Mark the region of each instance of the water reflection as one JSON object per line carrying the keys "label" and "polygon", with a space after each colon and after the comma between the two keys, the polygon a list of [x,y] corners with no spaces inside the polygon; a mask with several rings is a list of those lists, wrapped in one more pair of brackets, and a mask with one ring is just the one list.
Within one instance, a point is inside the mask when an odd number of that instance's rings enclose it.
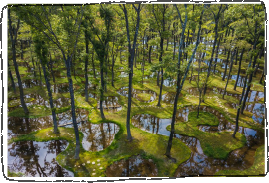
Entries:
{"label": "water reflection", "polygon": [[82,122],[82,123],[78,125],[79,130],[83,133],[84,136],[82,141],[82,145],[85,150],[90,151],[100,151],[106,148],[111,144],[114,139],[115,135],[117,134],[119,130],[119,126],[113,123],[107,123],[95,124],[88,122]]}
{"label": "water reflection", "polygon": [[[38,118],[26,118],[12,117],[8,117],[8,138],[10,138],[19,134],[26,134],[39,130],[48,128],[53,126],[52,115]],[[64,124],[70,124],[70,127],[74,127],[72,125],[72,118],[71,109],[67,111],[62,113],[56,114],[57,120],[59,126],[64,126]],[[81,109],[77,108],[79,109],[76,109],[76,121],[79,122],[83,121],[87,121],[88,117],[88,111]]]}
{"label": "water reflection", "polygon": [[123,159],[114,163],[106,169],[106,176],[109,177],[153,177],[157,176],[158,172],[158,171],[156,166],[151,159],[147,160],[148,159],[143,159],[142,157],[138,155],[139,156],[134,156],[125,160]]}
{"label": "water reflection", "polygon": [[[122,106],[119,104],[118,99],[119,101],[118,97],[114,96],[107,96],[109,97],[104,97],[103,104],[103,109],[109,112],[117,112],[121,110],[122,110]],[[100,101],[98,101],[98,109],[100,109]]]}
{"label": "water reflection", "polygon": [[[246,105],[244,110],[249,112],[253,114],[252,115],[251,118],[257,123],[264,124],[265,106],[265,104],[261,103],[257,103],[260,102],[264,97],[264,92],[263,92],[251,90],[250,91],[246,100],[246,102],[252,102]],[[240,100],[241,96],[241,94],[231,93],[226,91],[225,94],[225,95],[234,97],[235,98],[238,100]],[[230,101],[226,103],[227,106],[233,108],[233,109],[237,109],[238,103],[238,101],[232,102]],[[214,88],[213,91],[214,93],[219,94],[223,94],[223,91],[225,90],[218,88]]]}
{"label": "water reflection", "polygon": [[52,88],[53,93],[68,93],[69,91],[69,84],[67,83],[58,83],[60,84],[56,84],[52,85],[51,90]]}
{"label": "water reflection", "polygon": [[[72,127],[73,129],[72,116],[72,111],[70,110],[67,111],[62,113],[60,113],[55,116],[59,119],[58,121],[58,125],[61,126],[68,127]],[[88,116],[89,112],[87,110],[78,108],[76,110],[76,121],[77,123],[84,122],[88,120]]]}
{"label": "water reflection", "polygon": [[[168,92],[162,95],[162,101],[166,103],[173,104],[174,104],[175,100],[176,93],[174,92]],[[183,96],[182,95],[182,94],[181,92],[179,97]]]}
{"label": "water reflection", "polygon": [[[135,98],[143,102],[149,103],[150,102],[154,101],[156,99],[157,95],[157,93],[151,90],[142,90],[132,89],[132,93],[131,97],[134,98]],[[140,93],[144,93],[151,94],[150,100],[146,101],[143,100],[138,97],[140,96],[136,95]],[[123,96],[128,97],[128,87],[123,87],[119,89],[118,92],[119,94]]]}
{"label": "water reflection", "polygon": [[[244,134],[247,140],[247,144],[242,148],[235,150],[231,152],[226,160],[214,159],[205,155],[201,147],[200,142],[197,138],[175,134],[174,135],[175,138],[178,138],[186,144],[192,151],[190,159],[180,165],[176,171],[175,175],[176,177],[183,176],[198,176],[199,174],[208,175],[213,175],[218,171],[224,169],[230,169],[243,170],[250,167],[254,161],[254,157],[256,149],[264,143],[264,135],[262,132],[247,128],[239,127],[238,132]],[[170,135],[170,131],[166,131],[166,127],[171,124],[171,119],[161,119],[148,114],[139,114],[132,117],[132,124],[137,127],[145,131],[156,134],[161,134],[166,136]],[[212,108],[205,106],[200,107],[201,112],[208,112],[214,114],[219,120],[219,126],[198,125],[199,130],[209,133],[213,133],[227,131],[234,131],[235,125],[227,121],[223,115],[218,111]],[[181,121],[188,121],[188,116],[191,111],[196,111],[198,106],[191,106],[179,109],[176,116],[177,120],[176,124]]]}
{"label": "water reflection", "polygon": [[20,172],[24,174],[24,176],[29,177],[73,177],[74,175],[73,173],[65,169],[58,165],[56,161],[56,156],[64,150],[68,145],[67,141],[57,140],[45,142],[26,141],[22,141],[13,143],[8,146],[8,170],[12,172]]}
{"label": "water reflection", "polygon": [[169,79],[166,79],[163,81],[163,85],[168,87],[176,85],[176,81],[177,83],[176,79],[171,78],[167,78]]}

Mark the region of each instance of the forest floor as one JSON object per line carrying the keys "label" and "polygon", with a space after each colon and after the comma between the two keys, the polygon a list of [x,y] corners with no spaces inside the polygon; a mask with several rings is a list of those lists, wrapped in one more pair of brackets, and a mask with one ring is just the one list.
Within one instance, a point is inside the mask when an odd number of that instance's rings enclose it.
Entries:
{"label": "forest floor", "polygon": [[[59,127],[60,135],[53,134],[52,124],[42,126],[38,129],[31,130],[26,134],[12,136],[9,140],[9,144],[21,141],[38,141],[65,140],[69,143],[66,149],[57,155],[56,160],[63,168],[73,172],[75,176],[109,176],[113,175],[146,176],[184,176],[184,173],[178,173],[181,165],[183,170],[189,171],[186,175],[196,175],[200,172],[191,172],[185,162],[191,161],[196,151],[201,156],[209,163],[205,166],[212,166],[212,170],[201,173],[205,175],[252,175],[257,176],[264,173],[264,124],[257,121],[251,105],[259,104],[264,105],[264,96],[258,98],[252,95],[246,104],[250,109],[244,111],[244,115],[240,115],[239,125],[242,130],[237,133],[236,138],[232,138],[233,128],[235,124],[236,112],[236,107],[243,88],[238,86],[235,92],[233,89],[235,81],[230,79],[227,89],[227,93],[222,100],[222,95],[226,82],[221,80],[223,69],[220,64],[217,66],[218,74],[211,74],[211,78],[205,98],[205,102],[201,104],[201,113],[197,119],[198,94],[196,82],[186,79],[178,103],[178,113],[175,128],[175,137],[172,145],[171,156],[176,159],[175,163],[164,155],[166,150],[169,136],[170,124],[162,125],[158,120],[171,119],[173,110],[174,95],[176,91],[174,75],[170,81],[166,78],[162,93],[163,99],[160,107],[156,107],[160,91],[156,81],[156,74],[152,75],[150,68],[151,64],[146,63],[143,84],[142,83],[141,65],[138,59],[134,72],[133,83],[134,94],[132,100],[131,119],[131,134],[133,139],[130,143],[126,138],[127,134],[126,125],[128,77],[123,77],[127,70],[127,61],[116,61],[114,87],[110,86],[112,81],[108,81],[105,94],[106,106],[115,105],[114,109],[104,110],[106,119],[102,121],[98,107],[99,98],[98,93],[99,78],[94,79],[92,70],[88,73],[91,84],[89,92],[89,102],[85,102],[84,91],[85,78],[83,69],[76,68],[76,74],[73,78],[76,107],[87,112],[87,124],[116,124],[118,129],[109,143],[99,151],[90,151],[85,149],[82,144],[86,134],[85,129],[80,131],[81,150],[80,148],[80,160],[74,160],[75,138],[73,128]],[[43,86],[33,84],[29,87],[24,87],[24,95],[29,97],[25,99],[30,111],[29,118],[41,118],[51,115],[49,106],[43,105],[48,100],[43,80]],[[53,91],[59,90],[53,93],[54,100],[62,99],[68,102],[69,94],[64,85],[67,81],[64,65],[62,64],[54,68],[56,79],[55,83],[51,81]],[[15,93],[10,89],[8,94],[9,100],[9,117],[25,118],[23,110],[20,106],[19,92]],[[255,157],[250,158],[246,156],[248,149],[243,156],[235,151],[247,147],[252,140],[244,133],[244,129],[255,131],[256,136],[261,136],[259,147],[254,148]],[[129,174],[122,173],[124,168],[114,165],[131,157],[144,159],[147,166],[138,164],[141,162],[130,163],[134,166],[136,165],[138,170],[128,170]],[[220,161],[223,165],[231,159],[240,161],[240,157],[243,162],[248,161],[247,165],[244,170],[240,169],[235,171],[240,165],[228,166],[222,170],[213,168],[213,160]],[[23,60],[17,60],[20,64],[19,70],[23,81],[34,81],[32,72],[26,68],[34,67],[29,62],[29,66],[25,66]],[[259,74],[253,80],[251,91],[264,92],[264,86],[259,83]],[[71,106],[62,104],[56,110],[58,114],[70,111]],[[224,122],[230,126],[229,130],[219,130]],[[196,140],[196,146],[190,145],[191,138]],[[236,64],[231,74],[235,75],[238,69]],[[243,62],[242,67],[244,72],[248,64]],[[157,59],[153,59],[152,64],[158,63]],[[37,95],[43,99],[37,102]],[[12,125],[7,128],[12,131]],[[100,71],[97,65],[96,72]],[[202,161],[192,160],[196,163]],[[194,70],[194,75],[198,74]],[[215,127],[216,132],[212,131]],[[125,167],[126,162],[122,163]]]}

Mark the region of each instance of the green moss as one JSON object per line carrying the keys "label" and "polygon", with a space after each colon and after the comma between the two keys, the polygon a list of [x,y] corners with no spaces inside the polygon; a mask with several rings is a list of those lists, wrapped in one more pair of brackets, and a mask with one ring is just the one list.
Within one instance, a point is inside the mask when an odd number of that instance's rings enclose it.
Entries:
{"label": "green moss", "polygon": [[149,101],[151,97],[151,94],[145,93],[138,93],[137,95],[138,99],[145,101]]}
{"label": "green moss", "polygon": [[12,172],[8,170],[8,177],[24,177],[24,174],[20,172]]}
{"label": "green moss", "polygon": [[[120,126],[120,131],[116,134],[112,144],[104,150],[97,152],[91,152],[85,151],[81,146],[80,160],[74,160],[75,146],[74,132],[70,129],[64,128],[59,128],[61,135],[56,135],[52,133],[52,128],[42,130],[26,135],[22,135],[9,141],[29,140],[44,141],[55,139],[62,139],[70,141],[67,149],[60,153],[56,158],[59,164],[65,168],[74,172],[75,176],[105,176],[105,171],[106,167],[121,159],[126,159],[134,155],[140,154],[144,158],[149,159],[153,159],[158,168],[158,176],[173,176],[176,169],[179,165],[190,157],[191,150],[178,139],[174,139],[171,152],[172,157],[177,159],[177,163],[172,163],[164,154],[168,140],[167,136],[152,134],[143,131],[135,127],[131,123],[131,132],[133,140],[130,142],[126,140],[126,130],[127,98],[116,93],[119,88],[128,86],[128,77],[120,77],[116,68],[123,67],[123,71],[128,68],[128,61],[120,62],[118,57],[115,66],[115,74],[114,83],[115,87],[112,87],[109,81],[107,85],[107,92],[104,93],[105,96],[117,96],[119,104],[122,106],[122,110],[115,113],[105,113],[106,120],[102,120],[100,116],[100,111],[97,107],[97,101],[89,97],[89,102],[85,102],[85,97],[81,95],[84,91],[84,78],[79,76],[72,77],[74,85],[76,107],[86,109],[89,113],[89,121],[93,123],[99,123],[110,122],[115,123]],[[246,140],[244,136],[238,133],[235,139],[231,138],[231,133],[226,132],[218,133],[204,133],[197,128],[198,125],[209,125],[214,126],[218,125],[219,121],[213,114],[205,113],[201,113],[198,120],[195,113],[190,113],[188,122],[180,122],[176,124],[176,132],[185,135],[193,136],[199,139],[201,143],[201,147],[208,156],[224,159],[231,150],[242,147]],[[145,103],[136,99],[132,99],[132,105],[131,116],[144,113],[153,115],[159,118],[163,118],[167,119],[172,117],[173,109],[173,104],[160,103],[162,107],[157,107],[157,99],[150,103]],[[234,122],[235,110],[230,107],[224,108],[228,102],[235,102],[235,97],[229,96],[225,96],[225,100],[221,99],[221,94],[213,94],[213,91],[206,94],[205,102],[201,105],[209,106],[221,112],[229,121]],[[145,79],[143,86],[140,82],[142,77],[140,69],[142,67],[137,63],[137,69],[134,69],[133,88],[140,90],[152,90],[158,95],[161,89],[156,84],[156,78]],[[198,99],[197,95],[189,95],[186,89],[197,86],[195,80],[189,83],[186,79],[178,103],[178,108],[190,105],[198,105]],[[254,123],[249,113],[245,113],[245,115],[241,115],[239,124],[240,126],[263,130],[262,127]],[[41,106],[29,107],[30,113],[30,117],[38,117],[51,115],[50,109]],[[224,89],[226,82],[221,81],[223,77],[211,74],[209,87],[216,87]],[[38,86],[24,89],[24,94],[36,93],[40,94],[44,99],[47,99],[46,88]],[[145,70],[145,75],[149,75],[153,72],[150,71],[151,66],[159,62],[159,60],[152,56],[152,64],[146,63]],[[227,92],[240,94],[243,89],[239,86],[236,91],[233,90],[234,82],[230,80],[227,88]],[[9,112],[9,116],[25,117],[22,107]],[[264,91],[263,85],[258,84],[258,79],[253,78],[253,89]],[[60,62],[57,70],[61,71],[61,76],[66,76],[64,63]],[[168,87],[163,86],[163,93],[177,91],[175,86]],[[89,77],[89,81],[98,87],[100,79],[97,74],[97,78]],[[54,99],[64,96],[70,98],[70,93],[53,94]],[[141,100],[148,101],[150,98],[149,94],[138,94]],[[56,78],[56,83],[67,83],[67,77]],[[21,78],[23,79],[31,78],[27,75],[25,67],[20,67],[21,72],[26,75]],[[63,112],[70,109],[70,105],[56,110],[57,113]],[[8,97],[19,97],[18,91],[15,95],[11,90]],[[221,104],[220,106],[212,96],[218,96]],[[99,90],[90,89],[91,92],[98,94]],[[95,71],[99,71],[99,67],[97,63]],[[247,67],[247,65],[242,62],[242,67]],[[90,76],[94,75],[92,71],[88,75]],[[82,138],[82,134],[80,134],[80,141]],[[76,65],[77,68],[82,66]],[[111,73],[109,70],[108,77]],[[100,164],[98,166],[98,159]],[[78,70],[81,74],[81,70]],[[198,72],[194,71],[194,74]]]}
{"label": "green moss", "polygon": [[243,170],[222,170],[216,173],[215,175],[218,175],[223,176],[223,175],[227,176],[231,176],[236,175],[236,176],[240,175],[249,176],[265,176],[265,158],[264,160],[265,152],[265,146],[263,145],[256,150],[254,163],[251,167],[247,169],[242,171]]}
{"label": "green moss", "polygon": [[[175,125],[175,133],[183,135],[192,136],[197,138],[200,140],[201,146],[205,154],[210,157],[222,159],[226,159],[227,158],[229,153],[233,150],[243,147],[246,142],[246,140],[245,136],[239,133],[236,134],[236,138],[233,138],[231,132],[210,133],[206,133],[199,130],[197,126],[200,125],[204,125],[217,126],[219,122],[217,118],[212,114],[205,112],[200,113],[199,118],[196,117],[197,113],[198,112],[190,112],[189,114],[188,121],[186,122],[177,122]],[[166,128],[170,129],[170,125]]]}
{"label": "green moss", "polygon": [[[53,128],[49,128],[40,130],[29,134],[18,135],[18,136],[11,139],[9,143],[20,141],[30,141],[28,140],[40,141],[59,140],[66,140],[70,142],[74,142],[75,140],[75,136],[74,129],[72,128],[57,127],[60,133],[58,134],[54,134],[53,132]],[[80,139],[82,139],[83,135],[80,131]]]}
{"label": "green moss", "polygon": [[[17,99],[9,101],[8,106],[9,107],[15,107],[20,105],[21,103],[20,99]],[[24,99],[25,103],[28,103],[35,100],[34,98],[26,98]]]}
{"label": "green moss", "polygon": [[51,115],[51,111],[50,108],[48,108],[44,106],[33,105],[28,107],[29,113],[28,115],[25,114],[23,108],[21,107],[15,109],[9,112],[8,111],[8,116],[17,117],[26,117],[33,118],[42,117],[46,116]]}

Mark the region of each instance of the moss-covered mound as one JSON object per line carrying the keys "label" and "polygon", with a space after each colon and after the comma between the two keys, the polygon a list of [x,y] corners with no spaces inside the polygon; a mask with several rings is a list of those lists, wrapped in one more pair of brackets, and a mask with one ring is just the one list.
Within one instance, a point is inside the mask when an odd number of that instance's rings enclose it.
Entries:
{"label": "moss-covered mound", "polygon": [[144,101],[149,101],[151,98],[151,94],[145,93],[138,93],[137,96],[138,99]]}
{"label": "moss-covered mound", "polygon": [[[205,112],[203,112],[199,114],[199,118],[197,118],[197,112],[190,112],[188,117],[188,121],[186,122],[177,122],[175,125],[175,133],[183,135],[192,136],[197,138],[200,140],[201,146],[205,154],[210,157],[222,159],[226,159],[227,158],[229,153],[234,150],[240,148],[244,146],[246,142],[246,140],[245,136],[239,133],[236,134],[236,138],[232,138],[232,132],[224,132],[208,133],[201,131],[198,129],[198,125],[206,125],[217,126],[219,122],[217,118],[212,114]],[[171,126],[166,127],[170,130]]]}
{"label": "moss-covered mound", "polygon": [[254,163],[251,167],[247,169],[242,171],[243,170],[222,170],[216,173],[215,175],[223,175],[230,176],[237,175],[254,176],[264,176],[265,172],[265,161],[264,156],[265,150],[265,146],[263,145],[256,150]]}
{"label": "moss-covered mound", "polygon": [[[13,99],[15,100],[10,100],[8,104],[8,107],[15,107],[21,105],[21,100],[19,99]],[[25,103],[27,103],[36,100],[33,98],[25,98],[24,101],[25,99]]]}

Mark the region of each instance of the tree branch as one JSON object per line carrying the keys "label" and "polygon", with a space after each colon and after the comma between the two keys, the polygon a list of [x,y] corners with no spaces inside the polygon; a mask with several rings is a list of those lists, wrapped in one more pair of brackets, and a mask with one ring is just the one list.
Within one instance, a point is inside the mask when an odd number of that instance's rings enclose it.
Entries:
{"label": "tree branch", "polygon": [[[174,6],[176,9],[181,23],[182,28],[183,26],[183,22],[181,16],[181,15],[178,8],[176,4],[174,4]],[[186,10],[186,6],[185,4],[185,8]]]}

